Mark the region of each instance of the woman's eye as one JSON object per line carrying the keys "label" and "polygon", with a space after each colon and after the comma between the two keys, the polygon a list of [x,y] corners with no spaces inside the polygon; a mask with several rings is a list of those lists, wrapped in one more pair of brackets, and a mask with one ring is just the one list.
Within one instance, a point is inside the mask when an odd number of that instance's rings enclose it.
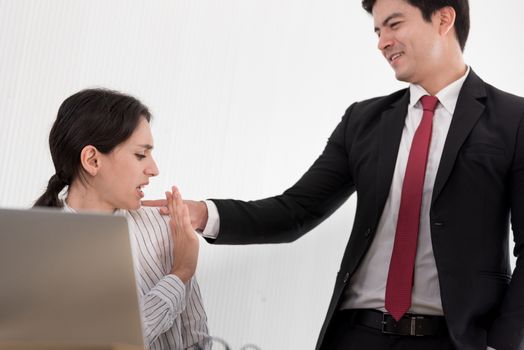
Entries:
{"label": "woman's eye", "polygon": [[139,161],[140,160],[141,160],[145,158],[147,156],[140,154],[135,154],[135,155]]}

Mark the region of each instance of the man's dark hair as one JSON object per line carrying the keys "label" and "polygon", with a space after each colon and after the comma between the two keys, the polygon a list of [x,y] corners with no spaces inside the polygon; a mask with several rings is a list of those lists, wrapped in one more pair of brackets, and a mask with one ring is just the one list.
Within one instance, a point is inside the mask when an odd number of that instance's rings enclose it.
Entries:
{"label": "man's dark hair", "polygon": [[[455,26],[455,31],[461,50],[464,51],[465,45],[468,37],[470,26],[469,5],[468,0],[403,0],[411,5],[418,8],[421,12],[424,19],[429,22],[431,21],[431,16],[438,10],[447,6],[454,8],[456,15]],[[362,0],[362,6],[368,13],[372,14],[372,10],[377,0]]]}

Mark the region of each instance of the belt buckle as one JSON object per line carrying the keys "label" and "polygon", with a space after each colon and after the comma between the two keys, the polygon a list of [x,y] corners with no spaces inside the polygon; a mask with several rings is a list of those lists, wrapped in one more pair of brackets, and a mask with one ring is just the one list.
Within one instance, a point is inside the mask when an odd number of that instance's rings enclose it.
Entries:
{"label": "belt buckle", "polygon": [[389,334],[393,335],[398,334],[397,332],[389,331],[385,328],[387,324],[386,317],[391,315],[388,313],[382,313],[381,331],[384,334]]}
{"label": "belt buckle", "polygon": [[409,334],[404,333],[400,331],[391,331],[386,329],[387,322],[386,319],[387,316],[392,316],[388,313],[382,313],[381,331],[383,334],[398,335],[422,336],[425,334],[423,334],[417,333],[417,320],[421,320],[425,318],[422,316],[415,316],[407,315],[402,317],[398,322],[401,322],[402,318],[408,317],[410,322],[410,327]]}

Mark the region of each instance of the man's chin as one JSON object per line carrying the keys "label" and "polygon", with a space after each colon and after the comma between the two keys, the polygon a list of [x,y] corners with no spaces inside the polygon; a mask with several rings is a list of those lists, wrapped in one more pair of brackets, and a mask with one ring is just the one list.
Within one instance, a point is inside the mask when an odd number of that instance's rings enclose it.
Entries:
{"label": "man's chin", "polygon": [[400,81],[410,83],[411,81],[409,77],[409,75],[404,72],[400,71],[395,71],[395,76],[398,81]]}

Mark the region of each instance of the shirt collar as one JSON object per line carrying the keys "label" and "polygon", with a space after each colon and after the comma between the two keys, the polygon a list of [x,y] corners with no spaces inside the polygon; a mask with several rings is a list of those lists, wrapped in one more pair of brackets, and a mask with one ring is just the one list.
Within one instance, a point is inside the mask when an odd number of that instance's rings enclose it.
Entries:
{"label": "shirt collar", "polygon": [[72,208],[68,206],[65,200],[62,200],[63,207],[63,211],[71,213],[77,213],[77,211]]}
{"label": "shirt collar", "polygon": [[[78,213],[78,211],[74,209],[67,205],[65,199],[63,200],[62,201],[63,207],[63,211],[71,213]],[[111,214],[116,215],[125,216],[126,210],[122,209],[117,209]]]}
{"label": "shirt collar", "polygon": [[[450,115],[453,115],[456,105],[460,91],[464,82],[470,71],[470,67],[468,65],[467,69],[464,75],[450,84],[448,85],[437,93],[436,96],[439,100],[440,104],[445,108]],[[414,107],[423,95],[430,95],[422,86],[414,84],[410,84],[410,107]]]}

